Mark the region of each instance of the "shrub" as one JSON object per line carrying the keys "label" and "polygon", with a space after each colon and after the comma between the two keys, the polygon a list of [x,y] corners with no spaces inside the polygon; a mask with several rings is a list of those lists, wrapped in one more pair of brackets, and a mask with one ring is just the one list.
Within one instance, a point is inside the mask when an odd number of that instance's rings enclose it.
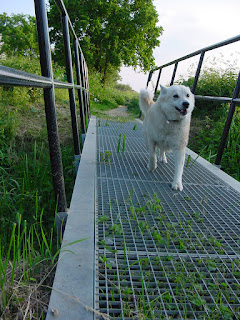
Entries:
{"label": "shrub", "polygon": [[[214,58],[212,61],[208,61],[206,65],[202,70],[199,78],[195,94],[198,95],[214,96],[227,97],[232,97],[233,93],[236,83],[237,75],[237,71],[233,65],[229,64],[218,59]],[[225,112],[227,107],[223,104],[215,102],[200,100],[196,100],[194,113],[203,116],[210,115],[214,116],[219,112]],[[190,77],[184,80],[181,80],[178,82],[187,86],[192,87],[194,81],[194,77]],[[218,111],[222,109],[222,111]]]}

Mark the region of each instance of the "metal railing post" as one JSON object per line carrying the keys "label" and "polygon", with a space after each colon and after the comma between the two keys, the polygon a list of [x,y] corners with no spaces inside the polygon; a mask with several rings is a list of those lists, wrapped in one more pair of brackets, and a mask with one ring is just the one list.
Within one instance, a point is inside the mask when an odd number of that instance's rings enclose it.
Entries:
{"label": "metal railing post", "polygon": [[41,71],[43,76],[48,78],[51,80],[52,84],[51,88],[43,88],[44,93],[45,107],[46,118],[48,133],[49,148],[52,172],[54,192],[55,194],[55,199],[57,202],[57,212],[67,212],[67,206],[64,182],[63,170],[61,152],[58,131],[56,112],[54,91],[53,74],[51,56],[50,42],[49,37],[48,22],[46,10],[46,5],[44,0],[34,0],[35,4],[35,9],[37,25],[38,38],[40,57]]}
{"label": "metal railing post", "polygon": [[172,78],[170,84],[170,86],[173,85],[176,73],[178,65],[178,62],[176,62],[174,68]]}
{"label": "metal railing post", "polygon": [[148,85],[151,80],[153,73],[154,72],[150,71],[148,77],[146,85],[146,90],[148,87]]}
{"label": "metal railing post", "polygon": [[[216,165],[220,165],[220,164],[227,139],[231,124],[235,110],[235,108],[236,102],[232,101],[230,105],[229,111],[228,115],[223,132],[221,141],[219,147],[217,155],[215,162]],[[234,91],[232,99],[236,99],[238,97],[240,89],[240,73],[239,71],[237,82]]]}
{"label": "metal railing post", "polygon": [[[81,133],[84,134],[86,133],[85,117],[84,108],[83,102],[82,89],[78,89],[77,92],[78,92],[79,102],[80,113],[81,127]],[[79,50],[77,40],[74,41],[75,60],[75,67],[76,71],[77,83],[78,85],[83,86],[83,85],[81,82],[80,68],[79,57]]]}
{"label": "metal railing post", "polygon": [[198,65],[195,76],[193,85],[191,90],[194,95],[196,88],[200,73],[204,57],[205,53],[205,51],[202,51],[200,57]]}
{"label": "metal railing post", "polygon": [[87,104],[88,115],[88,119],[90,119],[91,115],[90,108],[90,102],[89,87],[88,72],[88,70],[87,65],[85,60],[84,59],[85,67],[85,72],[86,88]]}
{"label": "metal railing post", "polygon": [[157,80],[156,85],[154,92],[155,97],[156,96],[159,83],[162,70],[162,68],[160,68],[159,71]]}
{"label": "metal railing post", "polygon": [[[72,63],[72,59],[70,41],[70,36],[69,32],[68,19],[66,15],[62,15],[62,21],[63,33],[64,43],[65,53],[66,65],[67,79],[69,83],[74,83],[73,74]],[[75,99],[74,88],[70,88],[69,90],[68,88],[69,93],[70,107],[71,112],[72,130],[73,135],[74,147],[75,157],[76,161],[80,160],[80,150],[79,137],[77,120],[76,111],[76,106]]]}
{"label": "metal railing post", "polygon": [[84,109],[85,119],[84,118],[85,122],[88,114],[87,111],[87,107],[86,90],[85,79],[84,75],[83,58],[82,52],[79,52],[80,69],[81,81],[81,82],[83,89],[83,97]]}

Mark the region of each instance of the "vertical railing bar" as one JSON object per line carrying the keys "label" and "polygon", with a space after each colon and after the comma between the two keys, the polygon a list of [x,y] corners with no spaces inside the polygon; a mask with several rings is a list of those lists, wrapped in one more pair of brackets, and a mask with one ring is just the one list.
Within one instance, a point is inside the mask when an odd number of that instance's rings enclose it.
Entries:
{"label": "vertical railing bar", "polygon": [[87,89],[86,81],[87,83],[86,76],[86,71],[85,60],[83,57],[83,75],[84,83],[84,87],[86,102],[86,112],[88,120],[89,120],[88,104],[88,100]]}
{"label": "vertical railing bar", "polygon": [[88,117],[90,120],[91,115],[90,108],[90,98],[89,85],[88,74],[88,70],[86,62],[85,63],[86,82],[86,91],[87,97],[88,113]]}
{"label": "vertical railing bar", "polygon": [[[78,92],[79,102],[80,113],[81,129],[81,133],[84,134],[86,133],[85,118],[84,108],[83,101],[82,93],[82,89],[78,89],[77,92]],[[82,87],[80,71],[79,54],[78,43],[76,39],[75,39],[74,43],[75,57],[75,65],[77,81],[77,84],[81,86]]]}
{"label": "vertical railing bar", "polygon": [[[80,57],[80,69],[81,81],[83,88],[83,98],[84,106],[84,110],[85,118],[87,114],[88,116],[87,109],[87,105],[86,92],[85,79],[84,74],[83,59],[83,55],[81,51],[79,55]],[[86,117],[84,120],[86,121]]]}
{"label": "vertical railing bar", "polygon": [[[70,36],[69,32],[68,19],[66,15],[62,15],[62,22],[63,32],[64,44],[65,52],[66,66],[67,78],[68,82],[73,83],[74,83],[73,75],[72,62],[71,48],[70,41]],[[69,90],[68,88],[69,94],[70,106],[71,116],[72,126],[72,130],[74,146],[75,157],[78,162],[79,162],[80,150],[79,137],[77,120],[76,109],[75,97],[74,88],[70,88]]]}
{"label": "vertical railing bar", "polygon": [[35,11],[37,26],[38,40],[40,56],[40,60],[42,76],[47,77],[52,81],[52,87],[43,89],[44,94],[45,108],[47,126],[49,146],[49,150],[50,156],[54,191],[55,197],[57,204],[57,212],[67,212],[67,206],[64,182],[62,159],[59,139],[57,122],[54,90],[53,77],[50,42],[49,37],[48,22],[46,9],[46,5],[44,0],[34,0],[35,6]]}
{"label": "vertical railing bar", "polygon": [[153,73],[154,72],[150,71],[148,77],[146,85],[146,90],[148,87],[148,85],[151,80]]}
{"label": "vertical railing bar", "polygon": [[202,51],[200,56],[198,65],[195,76],[194,81],[192,88],[192,90],[191,90],[194,95],[196,89],[200,73],[204,57],[205,53],[205,51]]}
{"label": "vertical railing bar", "polygon": [[160,68],[159,71],[156,85],[154,92],[155,97],[156,96],[159,83],[162,70],[162,68]]}
{"label": "vertical railing bar", "polygon": [[[235,110],[235,106],[236,104],[233,100],[230,105],[230,106],[227,119],[225,123],[225,126],[223,132],[221,141],[219,147],[217,155],[215,162],[216,165],[220,165],[220,164],[227,139],[231,124]],[[238,76],[232,99],[236,99],[238,97],[240,89],[240,70]]]}
{"label": "vertical railing bar", "polygon": [[170,84],[170,86],[172,86],[174,82],[175,77],[178,65],[178,62],[176,62],[174,68],[172,78]]}

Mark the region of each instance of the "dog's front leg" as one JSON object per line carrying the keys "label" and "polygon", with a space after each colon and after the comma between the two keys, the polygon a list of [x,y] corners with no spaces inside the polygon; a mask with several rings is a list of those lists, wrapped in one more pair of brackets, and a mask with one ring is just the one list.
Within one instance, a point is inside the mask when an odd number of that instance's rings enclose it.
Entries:
{"label": "dog's front leg", "polygon": [[183,170],[185,159],[185,150],[177,150],[174,152],[174,156],[175,168],[174,177],[172,185],[172,189],[181,191],[183,190],[182,179]]}

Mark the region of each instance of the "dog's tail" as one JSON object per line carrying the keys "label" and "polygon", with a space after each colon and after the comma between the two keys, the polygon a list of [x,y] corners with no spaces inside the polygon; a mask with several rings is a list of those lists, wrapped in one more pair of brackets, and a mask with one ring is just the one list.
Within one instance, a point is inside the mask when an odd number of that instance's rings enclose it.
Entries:
{"label": "dog's tail", "polygon": [[140,109],[145,116],[150,106],[154,103],[153,98],[153,93],[149,92],[148,90],[142,89],[139,94],[139,103]]}

